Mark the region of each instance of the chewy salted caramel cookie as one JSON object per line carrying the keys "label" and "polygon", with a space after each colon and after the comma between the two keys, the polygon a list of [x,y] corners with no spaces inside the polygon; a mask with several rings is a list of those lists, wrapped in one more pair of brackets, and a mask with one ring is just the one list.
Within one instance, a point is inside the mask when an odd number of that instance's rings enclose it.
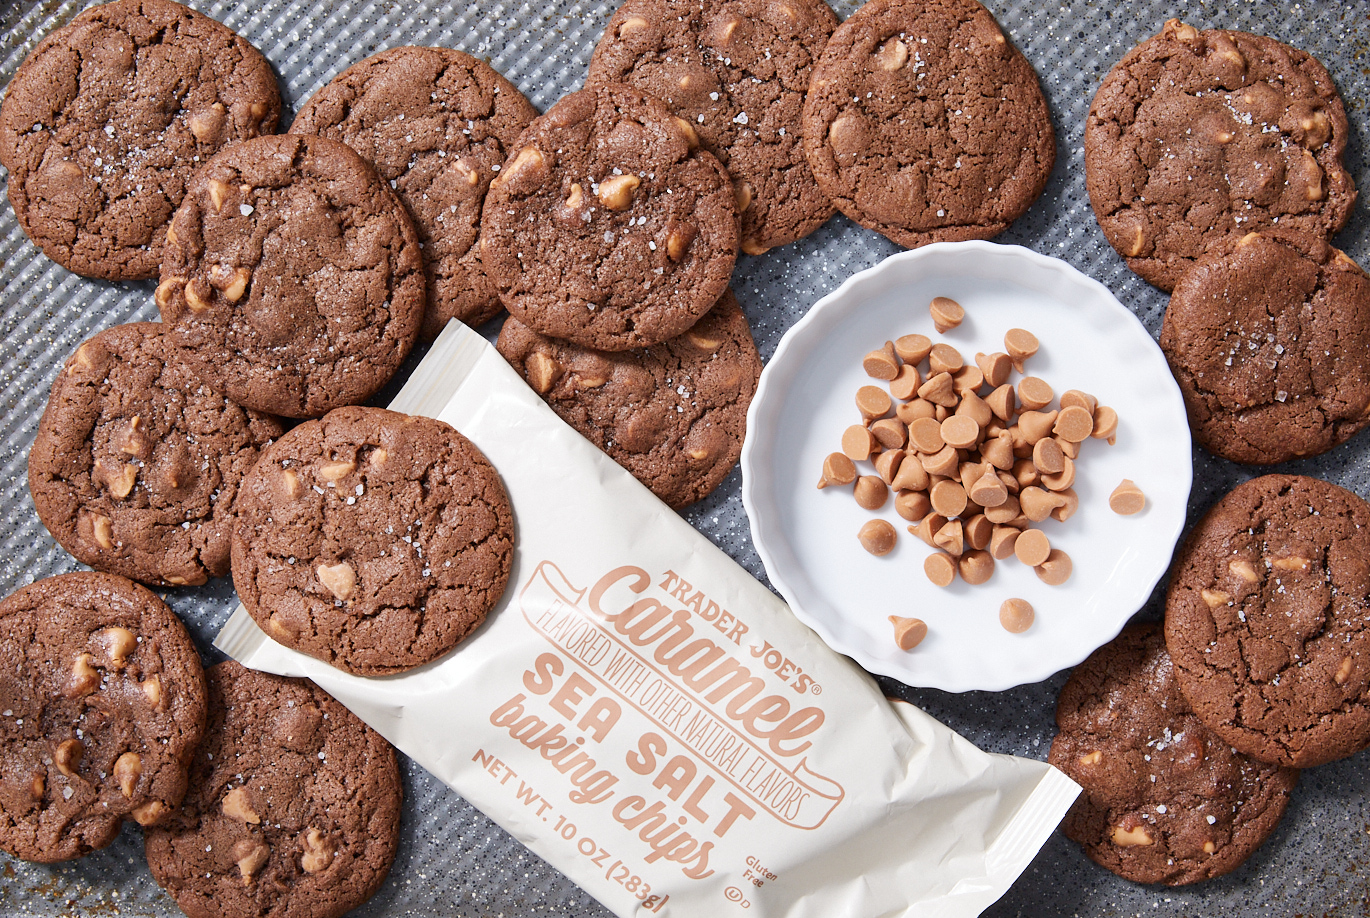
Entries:
{"label": "chewy salted caramel cookie", "polygon": [[146,859],[154,877],[190,918],[337,918],[372,897],[388,875],[398,844],[402,788],[393,748],[378,734],[312,682],[252,671],[228,660],[208,670],[209,718],[204,742],[191,767],[190,787],[182,807],[163,825],[145,832]]}
{"label": "chewy salted caramel cookie", "polygon": [[260,451],[284,431],[277,419],[233,404],[203,384],[189,368],[157,323],[135,323],[108,328],[80,346],[59,373],[28,459],[28,482],[38,517],[64,548],[91,567],[158,586],[198,584],[228,573],[235,499],[242,479],[256,462]]}
{"label": "chewy salted caramel cookie", "polygon": [[1370,505],[1351,492],[1315,478],[1269,474],[1241,484],[1221,499],[1196,526],[1173,563],[1166,605],[1165,634],[1180,689],[1205,725],[1237,750],[1266,762],[1304,768],[1349,756],[1370,744],[1370,630],[1367,626],[1366,597],[1370,595]]}
{"label": "chewy salted caramel cookie", "polygon": [[684,334],[652,347],[616,353],[597,351],[536,334],[513,318],[505,321],[497,345],[500,352],[559,416],[635,476],[665,502],[677,510],[712,493],[738,461],[745,432],[747,412],[760,375],[761,363],[747,321],[729,289],[710,312]]}
{"label": "chewy salted caramel cookie", "polygon": [[291,133],[315,134],[342,141],[372,163],[407,208],[423,247],[427,282],[427,307],[420,337],[431,341],[452,317],[474,326],[493,318],[502,308],[493,283],[485,272],[477,247],[482,205],[491,181],[509,154],[516,139],[538,113],[517,88],[487,64],[453,48],[401,47],[379,53],[348,68],[304,103],[291,126]]}
{"label": "chewy salted caramel cookie", "polygon": [[1057,702],[1057,733],[1047,760],[1083,786],[1083,792],[1062,823],[1065,834],[1080,844],[1091,859],[1124,878],[1139,883],[1189,884],[1225,874],[1239,866],[1277,826],[1299,777],[1296,769],[1266,764],[1239,753],[1203,726],[1179,691],[1160,627],[1152,625],[1126,628],[1118,638],[1098,650],[1073,671]]}
{"label": "chewy salted caramel cookie", "polygon": [[349,407],[297,426],[269,448],[242,484],[232,545],[232,573],[238,596],[259,626],[275,641],[358,675],[382,675],[406,670],[440,657],[479,626],[505,590],[513,557],[513,519],[508,497],[496,471],[472,443],[444,422],[375,408]]}
{"label": "chewy salted caramel cookie", "polygon": [[681,334],[710,309],[727,287],[738,249],[738,219],[731,181],[716,157],[701,148],[696,130],[655,98],[623,84],[600,84],[564,97],[525,131],[487,194],[482,220],[481,257],[511,315],[537,332],[600,350],[617,351],[650,346]]}
{"label": "chewy salted caramel cookie", "polygon": [[1265,465],[1322,453],[1347,440],[1370,422],[1370,278],[1353,260],[1318,237],[1270,228],[1217,246],[1180,277],[1166,311],[1160,342],[1183,394],[1191,426],[1199,443],[1212,453],[1237,462]]}
{"label": "chewy salted caramel cookie", "polygon": [[1032,66],[1008,40],[990,13],[975,0],[870,0],[837,28],[815,68],[803,113],[803,148],[821,188],[846,216],[910,249],[933,242],[991,238],[1004,230],[1042,193],[1055,161],[1055,139],[1048,111]]}
{"label": "chewy salted caramel cookie", "polygon": [[1313,56],[1269,38],[1230,30],[1199,30],[1172,18],[1159,34],[1129,51],[1107,75],[1093,101],[1085,129],[1086,184],[1093,209],[1107,239],[1133,271],[1162,290],[1171,291],[1188,268],[1213,244],[1273,225],[1327,238],[1346,224],[1356,199],[1356,188],[1341,162],[1349,134],[1344,106],[1326,69]]}
{"label": "chewy salted caramel cookie", "polygon": [[0,602],[0,822],[0,849],[25,860],[51,862],[77,857],[111,844],[126,817],[146,826],[162,822],[181,801],[187,786],[187,766],[201,738],[206,720],[206,687],[198,653],[179,618],[150,591],[116,575],[87,572],[50,577],[23,588]]}
{"label": "chewy salted caramel cookie", "polygon": [[78,274],[114,281],[156,277],[166,224],[184,196],[191,173],[227,144],[275,132],[282,104],[270,64],[250,44],[220,23],[171,0],[117,0],[87,10],[42,40],[8,83],[0,113],[0,162],[9,170],[8,195],[21,227],[48,257]]}
{"label": "chewy salted caramel cookie", "polygon": [[824,223],[835,210],[813,176],[801,146],[801,114],[812,69],[838,22],[824,0],[628,0],[614,15],[595,50],[586,81],[630,83],[658,97],[695,129],[704,148],[720,158],[733,182],[741,221],[741,251],[754,255],[804,237]]}
{"label": "chewy salted caramel cookie", "polygon": [[362,402],[391,378],[416,339],[425,309],[425,281],[419,241],[406,210],[372,167],[342,142],[305,133],[256,138],[227,148],[197,172],[168,230],[156,302],[171,339],[204,382],[246,407],[291,418],[316,417],[335,407]]}

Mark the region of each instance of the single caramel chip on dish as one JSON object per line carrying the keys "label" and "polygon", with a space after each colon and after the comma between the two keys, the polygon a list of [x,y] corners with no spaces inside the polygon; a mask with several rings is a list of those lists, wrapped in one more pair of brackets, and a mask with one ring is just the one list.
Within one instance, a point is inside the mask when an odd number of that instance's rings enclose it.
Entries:
{"label": "single caramel chip on dish", "polygon": [[882,451],[873,461],[877,473],[881,479],[892,486],[895,479],[906,455],[904,449],[895,448]]}
{"label": "single caramel chip on dish", "polygon": [[872,423],[869,431],[884,450],[901,448],[906,445],[908,437],[908,427],[896,418],[883,418]]}
{"label": "single caramel chip on dish", "polygon": [[994,559],[988,551],[972,549],[963,553],[958,560],[958,571],[963,580],[969,584],[974,585],[982,584],[989,580],[993,573],[995,565]]}
{"label": "single caramel chip on dish", "polygon": [[1009,598],[1002,603],[999,612],[999,619],[1002,626],[1011,633],[1017,634],[1027,631],[1033,623],[1035,615],[1032,605],[1028,602],[1020,598]]}
{"label": "single caramel chip on dish", "polygon": [[883,380],[894,380],[900,371],[900,363],[895,350],[893,342],[887,341],[883,347],[867,354],[863,361],[863,367],[868,376]]}
{"label": "single caramel chip on dish", "polygon": [[909,427],[910,442],[915,449],[926,454],[936,454],[946,446],[942,431],[942,424],[930,417],[916,419]]}
{"label": "single caramel chip on dish", "polygon": [[877,556],[882,556],[889,553],[894,548],[897,541],[897,534],[893,526],[887,520],[870,520],[862,526],[858,534],[858,538],[863,548],[870,553]]}
{"label": "single caramel chip on dish", "polygon": [[1096,408],[1093,418],[1094,422],[1093,430],[1090,436],[1096,439],[1104,439],[1111,445],[1116,444],[1116,436],[1119,419],[1116,410],[1110,407],[1101,405]]}
{"label": "single caramel chip on dish", "polygon": [[841,440],[841,448],[843,453],[852,460],[857,461],[865,460],[878,448],[873,435],[869,429],[862,425],[850,425],[844,433]]}
{"label": "single caramel chip on dish", "polygon": [[1069,555],[1060,549],[1052,548],[1044,561],[1035,567],[1036,574],[1044,583],[1054,586],[1064,584],[1071,576],[1073,565]]}
{"label": "single caramel chip on dish", "polygon": [[856,478],[856,467],[850,458],[842,453],[833,452],[824,460],[822,475],[818,485],[819,489],[832,485],[842,485],[852,483]]}
{"label": "single caramel chip on dish", "polygon": [[1121,515],[1132,515],[1141,511],[1145,505],[1145,495],[1137,485],[1129,479],[1123,479],[1110,495],[1109,506],[1115,512]]}
{"label": "single caramel chip on dish", "polygon": [[937,343],[932,346],[928,356],[930,375],[936,375],[944,372],[954,374],[961,370],[965,367],[964,359],[958,350],[953,346],[943,343]]}
{"label": "single caramel chip on dish", "polygon": [[1092,413],[1082,406],[1078,405],[1072,405],[1062,409],[1053,428],[1053,432],[1064,441],[1077,444],[1092,436],[1094,428],[1094,418]]}
{"label": "single caramel chip on dish", "polygon": [[1015,328],[1010,330],[1004,335],[1005,349],[1014,367],[1019,373],[1023,372],[1024,362],[1037,353],[1040,345],[1035,335],[1025,329]]}
{"label": "single caramel chip on dish", "polygon": [[904,335],[894,341],[895,353],[907,364],[918,364],[930,355],[932,344],[931,340],[926,336],[919,334]]}
{"label": "single caramel chip on dish", "polygon": [[946,480],[935,483],[930,490],[929,495],[932,507],[938,513],[949,518],[959,516],[965,509],[967,505],[967,495],[961,484],[950,480]]}
{"label": "single caramel chip on dish", "polygon": [[903,518],[910,521],[920,521],[928,516],[932,511],[930,499],[924,490],[902,490],[897,496],[895,502],[895,511]]}
{"label": "single caramel chip on dish", "polygon": [[914,399],[922,383],[922,378],[916,366],[909,364],[904,364],[889,382],[889,388],[892,395],[900,400],[907,401]]}
{"label": "single caramel chip on dish", "polygon": [[857,504],[867,510],[877,510],[885,504],[888,498],[889,492],[885,483],[880,477],[872,475],[860,476],[856,481],[854,493]]}
{"label": "single caramel chip on dish", "polygon": [[996,389],[1007,382],[1012,366],[1011,360],[1007,354],[999,352],[989,354],[977,353],[975,357],[975,361],[983,376],[983,381]]}
{"label": "single caramel chip on dish", "polygon": [[935,326],[939,333],[944,333],[959,326],[965,319],[965,309],[957,302],[948,297],[934,297],[930,304],[929,310]]}
{"label": "single caramel chip on dish", "polygon": [[1052,550],[1047,536],[1039,530],[1029,529],[1020,534],[1015,546],[1015,553],[1019,561],[1030,567],[1035,567],[1046,562]]}
{"label": "single caramel chip on dish", "polygon": [[956,579],[957,561],[950,555],[944,552],[936,552],[925,559],[924,565],[925,573],[930,581],[940,587],[947,587]]}
{"label": "single caramel chip on dish", "polygon": [[901,650],[910,651],[920,644],[927,634],[928,630],[926,623],[919,619],[892,615],[887,617],[894,627],[895,641]]}
{"label": "single caramel chip on dish", "polygon": [[1040,378],[1028,376],[1022,379],[1019,383],[1017,391],[1019,404],[1025,409],[1035,411],[1047,406],[1053,401],[1054,393],[1050,385]]}
{"label": "single caramel chip on dish", "polygon": [[873,386],[863,386],[858,391],[856,397],[857,408],[864,418],[871,419],[882,418],[888,414],[892,407],[892,401],[890,395],[880,388]]}

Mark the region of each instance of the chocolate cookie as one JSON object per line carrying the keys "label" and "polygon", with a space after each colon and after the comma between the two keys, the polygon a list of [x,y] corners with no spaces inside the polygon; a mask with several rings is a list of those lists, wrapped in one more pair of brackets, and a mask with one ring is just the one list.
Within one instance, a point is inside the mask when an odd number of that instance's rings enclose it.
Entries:
{"label": "chocolate cookie", "polygon": [[205,387],[185,364],[157,323],[137,323],[108,328],[79,347],[58,375],[29,458],[29,483],[38,517],[63,547],[89,566],[155,585],[195,585],[228,573],[234,503],[241,480],[257,460],[258,452],[284,431],[276,419],[237,406]]}
{"label": "chocolate cookie", "polygon": [[1370,596],[1370,506],[1349,491],[1319,480],[1300,476],[1269,475],[1240,484],[1216,504],[1194,530],[1174,561],[1166,608],[1166,638],[1180,688],[1206,726],[1239,751],[1271,763],[1306,768],[1344,757],[1370,745],[1370,634],[1365,613],[1365,597]]}
{"label": "chocolate cookie", "polygon": [[415,341],[425,308],[424,277],[418,237],[404,208],[371,166],[343,143],[323,137],[297,134],[257,138],[226,149],[196,173],[168,231],[156,302],[173,340],[202,379],[243,406],[288,417],[317,417],[333,407],[364,401],[392,376]]}
{"label": "chocolate cookie", "polygon": [[147,861],[156,880],[192,918],[336,918],[370,898],[387,878],[397,847],[402,789],[394,752],[382,737],[312,682],[251,671],[230,660],[209,669],[210,713],[205,743],[195,758],[184,806],[165,824],[144,834]]}
{"label": "chocolate cookie", "polygon": [[1090,858],[1123,878],[1142,883],[1189,884],[1233,871],[1277,826],[1299,777],[1296,769],[1266,764],[1238,753],[1201,724],[1176,686],[1173,668],[1159,625],[1128,628],[1076,668],[1062,690],[1057,706],[1058,733],[1047,760],[1082,785],[1084,790],[1062,824],[1065,834],[1080,844]]}
{"label": "chocolate cookie", "polygon": [[493,318],[502,308],[495,287],[485,272],[477,247],[482,205],[495,170],[505,161],[516,139],[538,113],[517,88],[487,64],[455,49],[404,46],[377,54],[347,69],[304,104],[290,127],[291,133],[319,134],[345,143],[374,165],[409,211],[424,249],[428,301],[420,337],[433,340],[452,317],[474,326]]}
{"label": "chocolate cookie", "polygon": [[271,66],[250,44],[219,23],[171,0],[117,0],[88,10],[42,40],[9,82],[0,112],[0,161],[9,171],[9,197],[21,227],[47,256],[78,274],[114,280],[150,278],[157,274],[166,224],[183,199],[191,173],[225,144],[275,132],[282,105]]}
{"label": "chocolate cookie", "polygon": [[206,716],[206,688],[198,654],[182,623],[160,599],[143,587],[111,574],[83,572],[49,578],[27,586],[0,602],[0,816],[0,849],[25,860],[52,862],[77,857],[110,844],[126,816],[148,826],[166,819],[187,791],[187,764],[201,738]]}
{"label": "chocolate cookie", "polygon": [[336,409],[324,418],[299,425],[270,447],[242,484],[232,546],[232,572],[237,595],[260,626],[277,641],[354,674],[379,675],[407,670],[443,655],[478,626],[505,590],[512,560],[513,522],[508,498],[495,470],[474,445],[444,422],[375,408]]}
{"label": "chocolate cookie", "polygon": [[1319,238],[1276,228],[1219,244],[1182,276],[1167,307],[1160,342],[1183,393],[1191,426],[1200,444],[1215,454],[1237,462],[1268,464],[1321,453],[1343,442],[1370,422],[1370,279],[1351,259]]}
{"label": "chocolate cookie", "polygon": [[1326,69],[1310,55],[1266,37],[1228,30],[1200,30],[1171,19],[1160,34],[1133,48],[1108,74],[1095,97],[1085,128],[1086,182],[1091,204],[1108,241],[1143,279],[1169,292],[1195,260],[1216,242],[1276,224],[1326,238],[1346,224],[1357,196],[1352,180],[1341,164],[1349,130],[1343,104]]}
{"label": "chocolate cookie", "polygon": [[835,209],[815,181],[800,143],[802,107],[813,67],[837,24],[836,16],[823,0],[628,0],[612,18],[592,57],[586,83],[626,82],[658,97],[697,131],[703,147],[721,160],[734,184],[741,225],[741,251],[754,255],[804,237],[824,223]]}
{"label": "chocolate cookie", "polygon": [[803,113],[803,146],[821,188],[847,217],[909,248],[934,242],[989,238],[1003,231],[1042,193],[1055,161],[1055,137],[1034,69],[1004,35],[992,15],[975,0],[870,0],[838,27],[815,68]]}
{"label": "chocolate cookie", "polygon": [[681,508],[713,492],[739,460],[748,410],[762,366],[746,319],[729,289],[710,312],[682,336],[643,350],[606,353],[547,338],[509,318],[503,327],[496,347],[560,416],[675,509]]}
{"label": "chocolate cookie", "polygon": [[490,187],[482,217],[481,254],[507,308],[520,322],[541,333],[598,349],[615,351],[651,346],[685,331],[716,302],[726,288],[737,253],[738,223],[731,182],[718,160],[703,149],[691,124],[671,114],[663,103],[628,85],[603,84],[567,95],[530,126],[516,143],[516,150]]}

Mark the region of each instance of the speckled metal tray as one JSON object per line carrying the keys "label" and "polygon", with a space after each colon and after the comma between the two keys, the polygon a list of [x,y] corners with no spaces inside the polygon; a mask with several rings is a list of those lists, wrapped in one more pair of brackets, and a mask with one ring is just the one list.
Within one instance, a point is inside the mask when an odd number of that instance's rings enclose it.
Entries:
{"label": "speckled metal tray", "polygon": [[[1229,27],[1268,35],[1309,51],[1327,65],[1343,94],[1352,124],[1347,164],[1364,196],[1370,194],[1364,144],[1370,121],[1370,4],[1362,0],[1286,2],[1263,0],[988,0],[988,6],[1039,73],[1058,132],[1058,162],[1044,195],[1001,240],[1061,258],[1105,284],[1157,334],[1167,297],[1132,275],[1106,243],[1092,215],[1084,187],[1082,133],[1088,106],[1104,74],[1127,50],[1176,15],[1199,27]],[[1370,753],[1306,772],[1280,827],[1242,868],[1226,877],[1190,888],[1145,887],[1123,882],[1087,860],[1075,845],[1056,833],[1015,886],[987,914],[998,916],[1370,915]],[[288,112],[348,65],[387,47],[410,44],[456,47],[488,60],[543,110],[582,82],[590,54],[615,5],[597,0],[483,0],[467,5],[436,0],[263,0],[250,4],[192,0],[191,5],[235,29],[260,49],[276,68]],[[0,211],[0,491],[0,591],[6,593],[37,578],[80,568],[38,524],[26,486],[26,457],[53,378],[64,357],[93,332],[116,323],[156,319],[151,283],[113,284],[82,279],[51,263],[23,236],[7,204]],[[389,881],[356,915],[608,916],[605,909],[421,769],[406,762],[402,843]],[[764,357],[771,356],[782,333],[819,298],[849,276],[898,250],[885,239],[838,216],[805,241],[739,263],[732,281]],[[144,864],[139,830],[131,824],[111,847],[78,861],[54,866],[29,865],[0,854],[0,915],[178,915],[174,902],[157,887]],[[1043,758],[1054,733],[1054,704],[1065,673],[1003,693],[948,694],[886,682],[887,691],[920,705],[987,750]],[[8,0],[0,6],[0,82],[6,82],[42,35],[76,16],[84,2]],[[765,577],[750,538],[735,472],[712,497],[686,511],[686,517],[752,573]],[[223,582],[167,595],[212,663],[211,639],[232,610],[232,588]],[[1370,433],[1326,455],[1275,469],[1317,475],[1370,496]],[[1196,450],[1190,524],[1227,490],[1255,473]],[[1370,264],[1370,222],[1363,202],[1335,243],[1363,264]],[[860,4],[842,0],[834,7],[843,19]],[[1140,615],[1160,617],[1159,594]]]}

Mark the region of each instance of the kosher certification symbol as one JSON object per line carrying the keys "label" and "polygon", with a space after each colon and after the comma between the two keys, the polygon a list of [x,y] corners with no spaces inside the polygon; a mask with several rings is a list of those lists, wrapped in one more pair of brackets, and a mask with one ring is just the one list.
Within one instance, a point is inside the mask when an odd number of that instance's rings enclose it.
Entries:
{"label": "kosher certification symbol", "polygon": [[724,891],[724,895],[729,901],[736,902],[743,908],[749,908],[751,903],[744,898],[743,890],[735,886],[729,886]]}

